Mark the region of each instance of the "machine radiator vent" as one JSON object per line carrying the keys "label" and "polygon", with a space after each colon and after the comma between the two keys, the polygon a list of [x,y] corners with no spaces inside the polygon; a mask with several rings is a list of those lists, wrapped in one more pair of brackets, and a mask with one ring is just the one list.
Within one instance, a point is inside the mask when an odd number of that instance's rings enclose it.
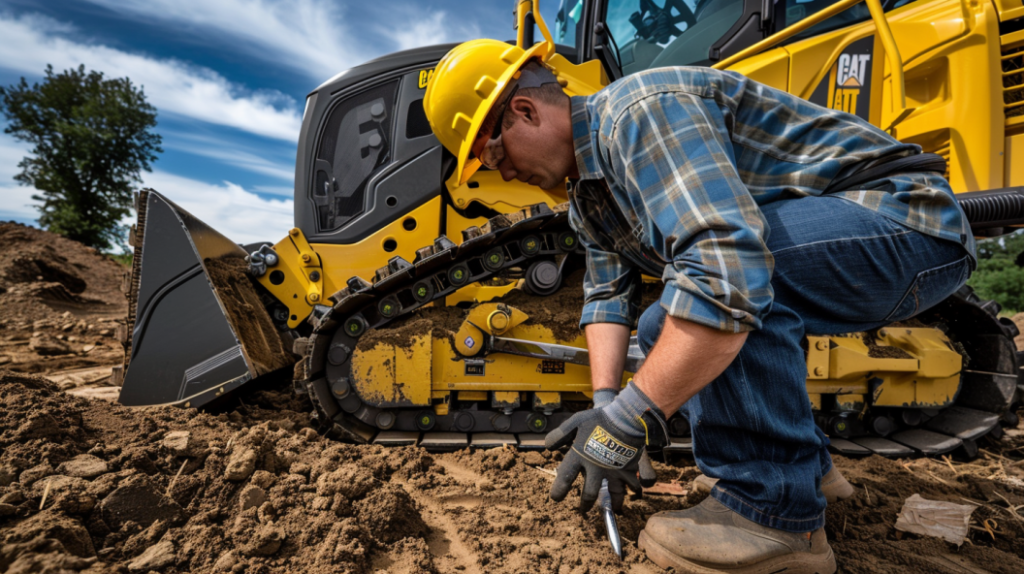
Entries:
{"label": "machine radiator vent", "polygon": [[1005,118],[1024,115],[1024,44],[1019,44],[1013,47],[1003,46],[1001,58]]}

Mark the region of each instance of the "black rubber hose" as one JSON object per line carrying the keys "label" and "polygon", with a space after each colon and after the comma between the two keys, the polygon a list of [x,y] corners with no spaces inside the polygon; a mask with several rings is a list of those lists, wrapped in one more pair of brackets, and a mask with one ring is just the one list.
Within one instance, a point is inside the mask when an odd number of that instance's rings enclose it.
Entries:
{"label": "black rubber hose", "polygon": [[966,215],[973,230],[979,230],[1018,225],[1024,225],[1024,188],[1006,188],[1004,189],[980,192],[973,192],[958,194],[957,198]]}

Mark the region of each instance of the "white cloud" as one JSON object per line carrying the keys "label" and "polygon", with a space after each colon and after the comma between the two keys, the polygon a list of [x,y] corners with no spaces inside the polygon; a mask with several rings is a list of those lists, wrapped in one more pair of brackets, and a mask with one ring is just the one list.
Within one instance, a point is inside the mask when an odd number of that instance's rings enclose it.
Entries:
{"label": "white cloud", "polygon": [[400,26],[388,25],[378,27],[378,32],[391,40],[396,46],[398,50],[405,50],[423,46],[462,41],[480,37],[480,30],[475,23],[464,24],[444,11],[438,11],[425,14],[421,14],[409,17],[406,23]]}
{"label": "white cloud", "polygon": [[218,147],[184,144],[168,139],[168,143],[162,146],[166,149],[172,149],[211,159],[218,160],[230,165],[252,172],[283,180],[292,181],[294,177],[294,167],[290,164],[278,164],[252,153],[228,147]]}
{"label": "white cloud", "polygon": [[[293,221],[293,201],[289,199],[264,199],[234,183],[211,184],[157,170],[151,173],[143,172],[144,186],[155,189],[219,232],[238,243],[247,243],[265,240],[276,241],[285,236]],[[17,164],[27,153],[29,148],[7,135],[0,135],[0,221],[11,219],[34,222],[40,213],[32,206],[38,203],[30,198],[38,191],[30,187],[20,186],[10,178],[19,171]],[[134,223],[134,217],[124,223]]]}
{"label": "white cloud", "polygon": [[19,18],[0,16],[0,68],[38,76],[49,63],[59,70],[85,64],[87,68],[103,71],[107,77],[128,77],[137,85],[144,86],[148,100],[162,113],[175,114],[272,138],[296,141],[302,117],[297,102],[279,92],[249,92],[230,82],[214,71],[170,59],[157,59],[125,52],[102,45],[89,45],[75,42],[56,35],[67,31],[67,26],[42,17],[29,15]]}
{"label": "white cloud", "polygon": [[33,206],[39,203],[30,197],[37,191],[33,188],[18,185],[13,179],[14,175],[21,171],[16,165],[27,155],[29,147],[4,134],[0,139],[0,222],[13,219],[21,221],[34,220],[38,217],[38,212]]}
{"label": "white cloud", "polygon": [[354,39],[354,19],[348,17],[346,8],[333,0],[291,0],[287,1],[253,0],[86,0],[119,14],[150,23],[155,21],[176,23],[184,33],[192,32],[208,43],[215,43],[225,49],[241,49],[258,58],[298,70],[318,81],[373,57],[375,51]]}
{"label": "white cloud", "polygon": [[[221,49],[243,50],[249,56],[297,70],[320,82],[344,70],[387,52],[481,37],[479,27],[473,22],[468,22],[465,14],[455,18],[445,11],[424,11],[415,1],[382,3],[362,6],[359,14],[333,0],[93,0],[86,0],[124,16],[147,22],[170,22],[196,34],[198,39]],[[377,36],[370,37],[352,22],[371,22],[375,20],[382,22],[380,26],[371,26]]]}
{"label": "white cloud", "polygon": [[264,199],[234,183],[210,184],[156,170],[143,175],[145,186],[154,189],[223,235],[237,243],[248,243],[260,241],[276,242],[287,234],[293,223],[293,200]]}

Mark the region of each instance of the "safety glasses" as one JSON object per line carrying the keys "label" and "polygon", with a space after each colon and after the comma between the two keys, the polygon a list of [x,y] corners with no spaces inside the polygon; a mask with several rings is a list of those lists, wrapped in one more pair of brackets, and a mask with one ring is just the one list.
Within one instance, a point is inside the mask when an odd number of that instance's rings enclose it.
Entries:
{"label": "safety glasses", "polygon": [[501,142],[501,134],[503,118],[508,105],[519,89],[519,84],[517,80],[506,88],[508,95],[502,99],[501,103],[493,108],[482,124],[471,150],[476,158],[480,160],[483,166],[492,170],[496,169],[505,156],[503,146]]}

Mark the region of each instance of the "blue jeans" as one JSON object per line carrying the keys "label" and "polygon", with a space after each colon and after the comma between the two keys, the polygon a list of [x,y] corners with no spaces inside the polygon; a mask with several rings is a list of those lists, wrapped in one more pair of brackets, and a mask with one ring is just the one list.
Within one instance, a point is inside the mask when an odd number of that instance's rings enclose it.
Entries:
{"label": "blue jeans", "polygon": [[[821,479],[832,467],[825,434],[815,425],[806,388],[806,359],[800,343],[806,333],[829,334],[868,330],[911,317],[944,300],[966,282],[971,264],[967,249],[959,244],[921,234],[850,201],[826,196],[780,201],[760,207],[771,227],[767,245],[775,258],[773,302],[760,330],[751,332],[732,365],[679,409],[689,419],[693,436],[693,453],[698,466],[706,475],[721,479],[711,493],[718,501],[747,518],[768,527],[795,532],[810,532],[823,526],[826,501],[820,490]],[[646,354],[654,344],[664,323],[665,310],[657,303],[645,310],[638,324],[638,340]]]}

